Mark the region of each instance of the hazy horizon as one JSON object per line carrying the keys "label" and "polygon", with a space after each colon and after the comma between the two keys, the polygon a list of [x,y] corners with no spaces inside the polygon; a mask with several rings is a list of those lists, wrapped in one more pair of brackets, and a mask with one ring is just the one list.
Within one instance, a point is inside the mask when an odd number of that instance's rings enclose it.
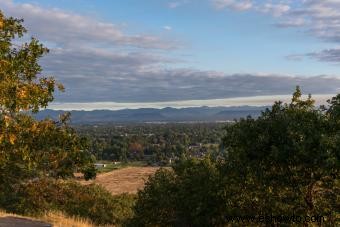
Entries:
{"label": "hazy horizon", "polygon": [[[275,96],[264,96],[244,97],[224,99],[198,100],[189,100],[166,102],[142,103],[128,103],[106,102],[80,103],[51,103],[48,108],[54,110],[63,110],[67,111],[76,110],[84,110],[88,111],[97,110],[115,110],[130,109],[151,108],[160,109],[168,107],[177,108],[200,107],[206,106],[209,107],[226,107],[249,106],[271,106],[275,101],[290,102],[292,95],[277,95]],[[312,95],[312,98],[316,100],[316,104],[319,105],[326,104],[327,100],[335,95],[329,94],[323,94],[321,95]],[[307,95],[303,95],[304,98],[307,98]]]}

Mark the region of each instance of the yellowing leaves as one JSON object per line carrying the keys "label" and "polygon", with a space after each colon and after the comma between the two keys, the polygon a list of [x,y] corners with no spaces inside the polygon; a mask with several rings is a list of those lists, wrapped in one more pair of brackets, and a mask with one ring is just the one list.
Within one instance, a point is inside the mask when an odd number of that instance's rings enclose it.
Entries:
{"label": "yellowing leaves", "polygon": [[9,126],[11,121],[11,117],[10,117],[6,115],[4,117],[5,126],[8,127]]}
{"label": "yellowing leaves", "polygon": [[13,145],[14,145],[17,139],[16,135],[12,134],[10,134],[9,137],[9,142]]}
{"label": "yellowing leaves", "polygon": [[27,98],[28,94],[27,90],[23,88],[24,89],[20,89],[18,93],[18,97],[22,99]]}
{"label": "yellowing leaves", "polygon": [[[59,176],[59,168],[61,168],[63,177],[68,176],[75,166],[81,169],[88,166],[92,161],[77,159],[78,150],[86,147],[82,140],[78,139],[77,135],[67,126],[66,122],[57,122],[50,120],[39,121],[29,114],[31,112],[38,112],[41,108],[45,108],[53,99],[53,94],[56,88],[60,90],[65,90],[61,84],[57,84],[53,78],[42,77],[42,68],[39,64],[39,60],[48,50],[38,40],[33,38],[29,41],[23,43],[19,43],[19,47],[15,51],[11,48],[17,37],[21,37],[27,32],[22,23],[22,21],[14,18],[5,18],[0,9],[0,42],[2,52],[0,62],[0,154],[1,169],[7,170],[6,174],[0,173],[0,182],[13,182],[12,176],[17,173],[19,181],[28,177],[41,172],[50,175]],[[45,162],[51,158],[57,163],[55,165]],[[63,159],[73,162],[66,166]],[[17,168],[11,168],[17,165],[24,171],[17,171]],[[50,171],[54,171],[52,175]]]}
{"label": "yellowing leaves", "polygon": [[5,66],[9,65],[9,62],[7,60],[1,59],[0,62],[0,66]]}
{"label": "yellowing leaves", "polygon": [[0,15],[0,29],[3,29],[4,25],[4,23],[2,15]]}
{"label": "yellowing leaves", "polygon": [[35,132],[36,130],[37,132],[38,127],[37,123],[34,123],[31,128],[31,131]]}

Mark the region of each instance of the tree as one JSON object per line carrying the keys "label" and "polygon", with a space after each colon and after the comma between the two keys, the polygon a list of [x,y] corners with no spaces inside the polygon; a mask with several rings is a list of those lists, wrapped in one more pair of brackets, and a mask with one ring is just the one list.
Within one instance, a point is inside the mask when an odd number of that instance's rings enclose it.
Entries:
{"label": "tree", "polygon": [[[301,97],[301,92],[298,86],[290,104],[276,102],[271,109],[267,109],[258,119],[246,118],[227,128],[223,141],[226,164],[223,171],[239,173],[241,187],[252,193],[258,199],[253,202],[254,206],[263,213],[276,215],[293,213],[303,215],[322,215],[327,216],[329,221],[334,221],[340,207],[333,202],[340,199],[335,185],[339,185],[339,172],[340,166],[339,151],[340,116],[337,111],[339,109],[338,98],[333,98],[328,108],[316,108],[310,95],[305,101]],[[327,195],[327,209],[317,204],[318,198]],[[332,188],[324,188],[329,182]],[[326,197],[322,197],[325,202]]]}
{"label": "tree", "polygon": [[144,150],[143,145],[140,143],[136,141],[132,141],[129,145],[128,151],[129,153],[129,158],[133,159],[134,160],[141,160],[144,154],[143,155]]}
{"label": "tree", "polygon": [[0,185],[4,186],[12,185],[17,182],[27,179],[44,176],[57,177],[67,177],[72,176],[74,171],[77,169],[88,174],[93,167],[93,159],[86,149],[86,144],[84,140],[78,137],[73,129],[68,126],[69,115],[61,116],[58,122],[47,119],[42,121],[35,120],[30,113],[35,113],[44,108],[53,100],[53,94],[56,88],[63,90],[62,84],[57,84],[53,77],[46,77],[42,76],[42,69],[39,63],[39,59],[49,51],[37,39],[33,38],[27,43],[17,44],[27,31],[22,24],[23,20],[17,19],[11,17],[7,18],[0,11]]}

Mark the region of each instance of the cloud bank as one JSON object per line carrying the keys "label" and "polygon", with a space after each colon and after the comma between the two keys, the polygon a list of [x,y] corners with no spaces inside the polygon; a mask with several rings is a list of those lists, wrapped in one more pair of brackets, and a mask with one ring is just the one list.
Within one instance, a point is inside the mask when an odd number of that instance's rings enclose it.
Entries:
{"label": "cloud bank", "polygon": [[[340,92],[340,80],[334,77],[322,76],[309,77],[272,74],[268,75],[254,74],[229,74],[213,71],[202,71],[194,69],[183,69],[173,67],[182,60],[169,57],[174,50],[181,48],[180,42],[163,36],[152,34],[130,34],[121,27],[114,24],[100,21],[99,19],[64,11],[59,9],[43,8],[38,5],[15,3],[10,0],[0,0],[0,6],[7,15],[25,18],[25,24],[32,35],[36,36],[50,47],[51,53],[41,60],[45,73],[53,75],[66,86],[66,93],[56,94],[56,101],[60,103],[84,103],[100,103],[104,102],[123,103],[135,103],[139,102],[150,103],[160,102],[174,106],[178,101],[193,103],[185,100],[210,100],[232,99],[242,102],[236,97],[246,97],[291,94],[296,85],[300,85],[305,93],[320,94],[334,94]],[[277,25],[283,27],[295,26],[303,29],[310,34],[324,40],[335,42],[340,42],[340,23],[340,14],[331,8],[340,8],[340,1],[330,0],[318,1],[314,0],[304,1],[281,1],[277,5],[270,1],[263,2],[247,0],[212,0],[215,8],[219,10],[228,9],[240,11],[254,10],[261,13],[271,14],[279,20]],[[294,56],[294,60],[306,56],[319,60],[336,63],[340,60],[340,50],[332,49],[319,51]],[[168,7],[175,8],[189,1],[174,1],[169,3]],[[200,101],[202,105],[206,102]]]}
{"label": "cloud bank", "polygon": [[[154,102],[149,103],[145,102],[140,103],[128,103],[106,102],[80,103],[54,103],[48,107],[51,108],[49,109],[70,111],[75,110],[83,110],[87,111],[96,110],[113,110],[130,109],[149,108],[153,108],[160,109],[168,107],[177,108],[200,107],[204,106],[211,107],[215,107],[250,106],[270,106],[276,101],[281,101],[288,104],[291,100],[291,95],[277,95],[275,96],[259,96],[236,98],[219,99],[201,100],[189,100],[173,102]],[[313,96],[313,99],[316,100],[316,105],[320,105],[327,104],[327,100],[334,96],[331,94],[326,94],[324,95],[317,95]],[[307,96],[302,97],[307,99]]]}
{"label": "cloud bank", "polygon": [[177,44],[170,40],[166,40],[154,35],[148,34],[128,34],[122,30],[121,26],[100,21],[96,18],[81,15],[53,8],[43,8],[38,5],[23,3],[25,4],[15,3],[11,0],[1,0],[0,5],[6,14],[16,17],[25,19],[25,24],[29,29],[30,35],[37,36],[42,40],[47,41],[51,44],[61,47],[80,46],[102,46],[111,47],[122,46],[157,49],[172,49],[177,48]]}

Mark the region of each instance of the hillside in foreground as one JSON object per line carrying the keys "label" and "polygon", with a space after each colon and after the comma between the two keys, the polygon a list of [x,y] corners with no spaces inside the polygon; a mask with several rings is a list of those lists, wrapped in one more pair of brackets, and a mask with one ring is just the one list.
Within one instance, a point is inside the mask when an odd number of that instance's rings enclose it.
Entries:
{"label": "hillside in foreground", "polygon": [[0,210],[0,226],[3,227],[14,227],[12,226],[19,227],[47,227],[51,226],[56,227],[63,227],[67,226],[78,227],[93,227],[96,225],[90,224],[92,223],[84,219],[67,217],[64,215],[60,213],[49,213],[43,216],[32,218],[34,217],[28,217],[7,213]]}

